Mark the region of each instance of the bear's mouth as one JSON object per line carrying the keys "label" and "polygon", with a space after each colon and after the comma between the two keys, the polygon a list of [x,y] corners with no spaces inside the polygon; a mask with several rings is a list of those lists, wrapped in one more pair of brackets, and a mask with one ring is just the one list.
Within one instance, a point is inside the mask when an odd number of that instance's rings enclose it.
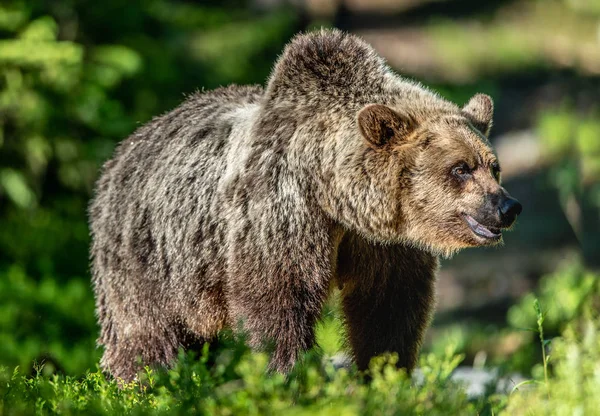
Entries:
{"label": "bear's mouth", "polygon": [[495,227],[485,226],[480,223],[468,214],[463,214],[466,222],[474,233],[478,236],[487,239],[499,239],[502,234],[500,229]]}

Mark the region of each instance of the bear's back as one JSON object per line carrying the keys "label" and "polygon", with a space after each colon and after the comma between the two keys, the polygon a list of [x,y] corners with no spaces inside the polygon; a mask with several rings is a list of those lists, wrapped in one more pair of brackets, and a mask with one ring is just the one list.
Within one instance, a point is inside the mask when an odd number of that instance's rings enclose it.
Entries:
{"label": "bear's back", "polygon": [[[227,156],[236,135],[232,133],[249,109],[257,107],[263,95],[262,86],[231,86],[204,93],[195,93],[174,110],[156,118],[140,128],[118,146],[112,159],[106,163],[96,186],[96,195],[90,207],[90,225],[94,237],[92,249],[95,285],[108,284],[116,290],[142,290],[150,296],[160,296],[160,286],[167,282],[182,284],[171,280],[198,274],[199,270],[209,267],[209,258],[216,264],[215,259],[221,255],[214,250],[223,245],[219,238],[224,236],[223,224],[219,223],[216,193],[219,182],[226,169]],[[103,272],[103,268],[120,270],[120,274],[137,283],[127,282],[98,282],[116,274]]]}

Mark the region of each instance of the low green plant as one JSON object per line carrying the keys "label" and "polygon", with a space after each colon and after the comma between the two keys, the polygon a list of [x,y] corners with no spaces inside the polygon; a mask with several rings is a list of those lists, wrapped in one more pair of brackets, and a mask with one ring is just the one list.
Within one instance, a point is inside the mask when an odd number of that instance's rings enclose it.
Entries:
{"label": "low green plant", "polygon": [[[537,332],[540,342],[542,354],[543,384],[550,398],[550,394],[548,388],[548,364],[550,357],[546,352],[552,340],[548,339],[545,339],[543,326],[545,317],[545,313],[543,312],[538,299],[536,298],[533,302],[533,306],[537,319],[536,323],[537,327],[531,331]],[[514,386],[513,391],[517,391],[522,387],[530,384],[541,383],[537,380],[533,379],[531,380],[526,380]]]}
{"label": "low green plant", "polygon": [[415,384],[404,371],[396,368],[397,357],[392,355],[375,358],[370,368],[368,381],[354,369],[335,369],[329,364],[323,364],[317,355],[308,355],[303,365],[297,367],[289,378],[276,374],[267,374],[266,369],[268,360],[265,354],[251,353],[242,345],[236,348],[224,350],[209,364],[212,359],[206,347],[198,360],[191,355],[181,354],[178,364],[171,370],[157,372],[147,369],[139,381],[121,384],[108,380],[99,372],[88,372],[82,377],[52,375],[48,378],[39,372],[32,376],[23,375],[18,368],[12,371],[4,367],[0,372],[0,414],[36,413],[41,414],[172,414],[249,415],[278,414],[307,415],[311,414],[338,415],[389,414],[418,415],[477,414],[475,404],[469,401],[463,388],[451,380],[450,375],[462,358],[454,354],[450,347],[442,357],[430,354],[421,358],[423,377]]}
{"label": "low green plant", "polygon": [[[600,388],[600,379],[597,372],[600,367],[600,324],[597,319],[591,319],[591,309],[585,313],[589,316],[582,322],[570,324],[561,337],[555,338],[552,342],[552,360],[544,356],[543,372],[537,371],[537,383],[531,385],[527,388],[519,388],[510,395],[507,406],[503,414],[512,415],[596,415],[600,405],[600,397],[597,393]],[[542,348],[547,347],[542,336]],[[550,364],[552,371],[547,371]]]}

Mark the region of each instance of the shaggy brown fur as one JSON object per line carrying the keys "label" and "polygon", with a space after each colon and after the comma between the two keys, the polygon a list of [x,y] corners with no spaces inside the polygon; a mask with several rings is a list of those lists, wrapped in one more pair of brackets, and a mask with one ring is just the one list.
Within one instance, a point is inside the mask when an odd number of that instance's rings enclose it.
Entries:
{"label": "shaggy brown fur", "polygon": [[412,369],[434,305],[434,286],[437,256],[472,246],[499,243],[501,228],[511,224],[520,210],[499,185],[496,159],[485,137],[491,125],[492,103],[488,96],[476,95],[463,109],[392,73],[373,49],[357,37],[337,31],[322,31],[298,36],[286,47],[266,87],[230,87],[193,95],[179,107],[141,127],[118,147],[113,158],[105,164],[90,210],[92,236],[93,279],[104,354],[100,365],[114,376],[131,380],[141,364],[166,365],[172,362],[179,347],[212,339],[222,327],[235,327],[241,322],[254,348],[274,343],[271,368],[285,373],[294,365],[300,353],[314,345],[314,327],[331,286],[341,286],[351,345],[359,368],[366,368],[372,356],[388,351],[399,353],[401,366]]}

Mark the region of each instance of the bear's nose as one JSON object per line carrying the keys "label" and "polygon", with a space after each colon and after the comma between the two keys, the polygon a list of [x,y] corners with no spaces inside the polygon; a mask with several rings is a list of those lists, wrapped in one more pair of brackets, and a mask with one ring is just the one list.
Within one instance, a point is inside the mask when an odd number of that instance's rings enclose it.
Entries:
{"label": "bear's nose", "polygon": [[517,216],[521,214],[522,210],[522,206],[519,201],[511,197],[506,197],[500,206],[499,210],[503,225],[507,227],[511,225],[515,220]]}

